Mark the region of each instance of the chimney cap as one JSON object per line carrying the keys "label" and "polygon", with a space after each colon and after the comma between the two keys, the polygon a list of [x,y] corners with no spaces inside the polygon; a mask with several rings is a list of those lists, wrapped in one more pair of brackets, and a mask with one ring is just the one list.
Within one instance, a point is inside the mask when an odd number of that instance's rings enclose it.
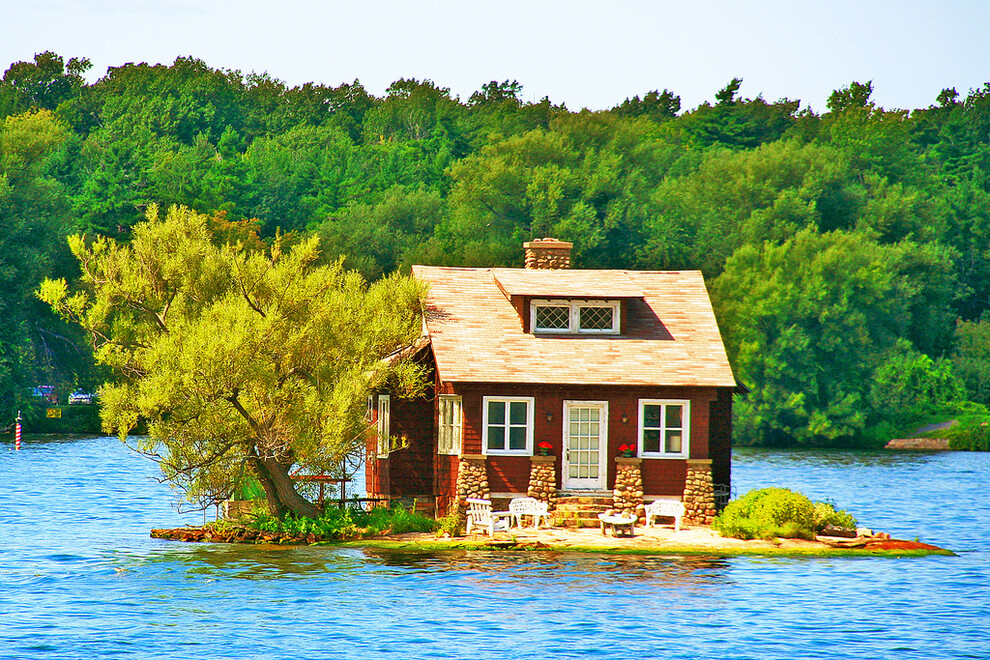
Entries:
{"label": "chimney cap", "polygon": [[564,241],[551,237],[547,237],[542,239],[537,238],[523,244],[523,247],[527,249],[532,248],[548,248],[569,249],[573,248],[573,243]]}

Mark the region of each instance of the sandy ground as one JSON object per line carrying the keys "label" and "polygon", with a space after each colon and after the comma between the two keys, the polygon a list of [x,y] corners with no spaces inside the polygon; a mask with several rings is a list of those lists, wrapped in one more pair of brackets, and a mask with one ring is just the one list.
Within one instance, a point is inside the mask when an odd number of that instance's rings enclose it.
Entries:
{"label": "sandy ground", "polygon": [[[490,539],[483,533],[449,539],[451,543],[508,544],[514,541],[517,546],[548,546],[558,549],[571,547],[584,549],[597,548],[604,550],[631,550],[642,549],[654,552],[668,548],[672,550],[713,551],[747,551],[795,549],[826,549],[831,546],[824,542],[795,539],[780,539],[776,541],[756,540],[745,540],[723,537],[707,526],[684,527],[676,533],[672,526],[650,527],[638,526],[633,537],[613,537],[610,533],[604,537],[598,528],[542,528],[535,531],[532,527],[514,528],[509,532],[496,532],[494,539]],[[412,533],[391,537],[398,541],[435,544],[444,541],[433,534]]]}

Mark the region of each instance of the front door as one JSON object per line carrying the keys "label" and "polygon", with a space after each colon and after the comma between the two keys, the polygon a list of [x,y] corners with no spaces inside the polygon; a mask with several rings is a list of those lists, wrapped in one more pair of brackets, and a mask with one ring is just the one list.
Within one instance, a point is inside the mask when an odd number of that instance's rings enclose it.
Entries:
{"label": "front door", "polygon": [[607,425],[607,402],[564,401],[564,434],[563,443],[566,450],[564,454],[564,481],[563,486],[565,490],[604,490],[606,482]]}

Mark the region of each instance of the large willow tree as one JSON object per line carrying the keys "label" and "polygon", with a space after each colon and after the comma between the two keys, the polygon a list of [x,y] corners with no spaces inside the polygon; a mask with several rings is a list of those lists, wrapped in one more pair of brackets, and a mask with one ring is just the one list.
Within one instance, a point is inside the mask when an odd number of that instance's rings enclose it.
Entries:
{"label": "large willow tree", "polygon": [[165,476],[193,501],[208,502],[225,496],[248,471],[260,481],[273,514],[315,515],[318,509],[295,490],[289,471],[299,468],[320,472],[331,470],[363,442],[365,401],[369,389],[388,379],[391,386],[414,392],[422,381],[415,365],[382,359],[413,341],[421,329],[421,287],[409,278],[393,276],[370,285],[338,264],[319,266],[318,239],[308,239],[288,250],[279,239],[267,250],[249,250],[240,244],[215,245],[203,216],[184,208],[172,208],[163,219],[152,206],[145,222],[135,226],[131,243],[123,245],[106,238],[70,237],[70,247],[81,265],[82,277],[72,293],[64,280],[46,280],[38,295],[66,318],[77,322],[92,336],[98,361],[110,366],[120,378],[101,389],[103,427],[125,439],[142,418],[148,422],[148,435],[137,439],[137,448],[158,458]]}

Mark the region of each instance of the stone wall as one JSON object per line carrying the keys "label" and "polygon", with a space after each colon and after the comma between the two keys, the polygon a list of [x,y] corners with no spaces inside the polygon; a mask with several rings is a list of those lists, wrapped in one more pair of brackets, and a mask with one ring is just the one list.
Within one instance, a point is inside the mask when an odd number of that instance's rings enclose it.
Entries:
{"label": "stone wall", "polygon": [[645,509],[643,503],[643,486],[641,470],[642,458],[630,457],[616,457],[616,477],[613,492],[613,506],[616,511],[628,517],[634,516],[638,518],[645,516]]}
{"label": "stone wall", "polygon": [[524,243],[525,259],[525,269],[562,269],[570,267],[570,255],[573,243],[560,241],[554,238],[543,238]]}
{"label": "stone wall", "polygon": [[711,470],[711,459],[688,459],[687,464],[687,474],[682,501],[685,507],[684,522],[697,525],[711,525],[716,513]]}
{"label": "stone wall", "polygon": [[482,455],[475,455],[465,454],[460,457],[457,481],[458,504],[463,505],[465,498],[474,498],[489,499],[490,495],[489,482],[488,484],[486,457]]}
{"label": "stone wall", "polygon": [[556,457],[552,456],[532,456],[531,461],[530,479],[528,489],[528,496],[532,497],[547,503],[552,511],[557,495],[556,482],[556,469],[555,465]]}

